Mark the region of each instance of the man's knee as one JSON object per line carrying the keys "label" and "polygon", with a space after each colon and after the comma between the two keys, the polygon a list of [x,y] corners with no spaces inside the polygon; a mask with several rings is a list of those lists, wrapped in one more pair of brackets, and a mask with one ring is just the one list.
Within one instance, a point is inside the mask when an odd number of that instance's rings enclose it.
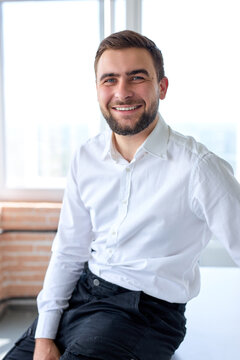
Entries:
{"label": "man's knee", "polygon": [[36,319],[33,323],[27,330],[15,343],[15,344],[5,356],[2,360],[32,360],[35,346],[35,340],[34,336],[35,332]]}
{"label": "man's knee", "polygon": [[13,348],[12,347],[8,353],[7,353],[3,359],[4,360],[32,360],[33,358],[34,349],[35,343],[34,339],[29,337],[25,337],[18,340]]}

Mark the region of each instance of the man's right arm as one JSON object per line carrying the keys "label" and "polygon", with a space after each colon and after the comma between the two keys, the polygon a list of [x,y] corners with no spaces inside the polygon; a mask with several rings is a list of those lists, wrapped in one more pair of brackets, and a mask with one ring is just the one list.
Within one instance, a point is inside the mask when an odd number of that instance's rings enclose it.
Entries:
{"label": "man's right arm", "polygon": [[48,339],[55,339],[62,314],[67,307],[73,291],[82,271],[84,263],[89,260],[92,235],[92,228],[90,216],[81,198],[78,181],[79,178],[78,167],[79,160],[77,156],[73,159],[68,177],[67,186],[65,191],[58,229],[52,248],[52,254],[45,278],[42,291],[39,293],[37,301],[39,315],[35,338]]}
{"label": "man's right arm", "polygon": [[42,338],[55,339],[57,333],[60,320],[63,312],[67,307],[73,291],[83,269],[84,262],[79,261],[79,256],[68,255],[53,251],[45,277],[43,287],[37,298],[38,310],[39,314],[37,327],[35,335],[36,338]]}

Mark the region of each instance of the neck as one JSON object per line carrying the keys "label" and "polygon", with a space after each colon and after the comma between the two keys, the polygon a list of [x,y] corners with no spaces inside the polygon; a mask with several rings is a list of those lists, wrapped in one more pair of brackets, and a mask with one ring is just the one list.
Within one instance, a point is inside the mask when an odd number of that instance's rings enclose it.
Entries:
{"label": "neck", "polygon": [[115,133],[113,133],[113,140],[116,148],[121,155],[129,162],[133,159],[135,154],[137,150],[143,143],[155,127],[157,123],[158,118],[156,118],[146,129],[137,134],[133,135],[126,135],[128,136],[119,135]]}

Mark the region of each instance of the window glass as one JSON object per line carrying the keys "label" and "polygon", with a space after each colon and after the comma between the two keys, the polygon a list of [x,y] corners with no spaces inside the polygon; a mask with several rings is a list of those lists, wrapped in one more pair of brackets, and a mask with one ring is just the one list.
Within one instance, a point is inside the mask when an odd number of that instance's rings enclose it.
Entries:
{"label": "window glass", "polygon": [[239,12],[239,1],[207,0],[169,0],[143,0],[142,17],[142,33],[154,40],[163,53],[165,64],[166,75],[169,79],[169,89],[166,99],[160,103],[160,111],[167,122],[175,129],[187,135],[191,135],[208,146],[213,151],[231,163],[239,180],[240,178],[240,110],[239,106],[240,58],[239,35],[240,31]]}
{"label": "window glass", "polygon": [[95,53],[100,40],[100,20],[99,1],[94,0],[78,1],[26,1],[6,2],[2,3],[4,99],[4,109],[6,184],[7,188],[62,188],[66,185],[64,180],[68,169],[70,156],[78,145],[89,137],[100,131],[100,118],[95,91],[95,83],[93,65]]}
{"label": "window glass", "polygon": [[113,31],[116,32],[121,31],[126,29],[126,0],[115,0],[114,7],[114,27]]}

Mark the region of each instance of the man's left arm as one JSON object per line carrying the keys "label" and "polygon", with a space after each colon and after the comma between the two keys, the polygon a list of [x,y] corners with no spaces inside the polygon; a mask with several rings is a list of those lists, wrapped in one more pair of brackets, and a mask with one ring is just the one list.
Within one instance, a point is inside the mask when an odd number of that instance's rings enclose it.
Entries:
{"label": "man's left arm", "polygon": [[213,154],[209,153],[204,158],[200,160],[194,171],[192,187],[192,207],[195,213],[201,213],[214,237],[222,242],[225,247],[236,264],[240,266],[240,228],[239,224],[240,216],[240,185],[234,176],[231,166],[227,162]]}

